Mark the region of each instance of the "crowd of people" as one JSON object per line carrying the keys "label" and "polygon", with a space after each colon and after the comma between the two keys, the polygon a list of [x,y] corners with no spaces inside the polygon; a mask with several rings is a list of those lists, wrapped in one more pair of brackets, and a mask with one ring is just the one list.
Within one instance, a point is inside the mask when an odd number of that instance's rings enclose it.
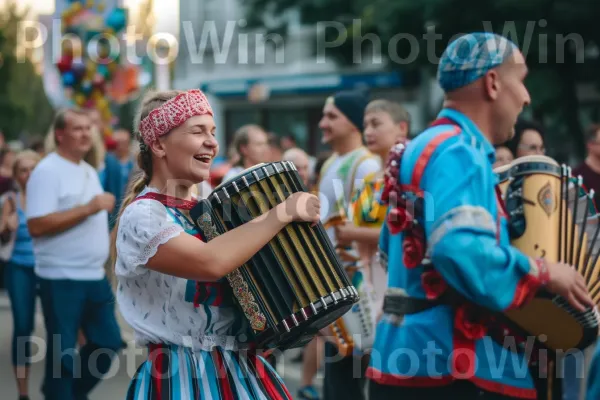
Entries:
{"label": "crowd of people", "polygon": [[[398,102],[371,98],[365,90],[334,92],[325,102],[319,128],[330,153],[309,156],[291,136],[278,136],[257,125],[244,125],[234,133],[227,164],[211,168],[219,150],[212,110],[204,94],[198,90],[149,93],[143,100],[133,133],[119,128],[109,140],[102,137],[104,127],[97,111],[72,108],[59,111],[45,141],[19,153],[5,148],[0,154],[1,238],[5,285],[11,302],[14,326],[12,360],[20,400],[28,400],[30,345],[26,339],[33,334],[36,297],[40,298],[48,340],[47,355],[42,390],[47,400],[84,400],[111,367],[112,358],[125,346],[116,317],[115,296],[122,315],[135,332],[137,344],[162,353],[160,358],[149,357],[136,372],[126,398],[216,398],[283,399],[292,398],[273,366],[278,359],[242,358],[238,352],[245,344],[246,320],[228,297],[224,277],[240,266],[292,221],[322,222],[350,275],[361,274],[360,293],[371,298],[378,326],[373,349],[379,356],[373,359],[368,349],[357,348],[353,354],[342,356],[325,329],[302,349],[302,384],[295,398],[309,400],[400,398],[404,399],[471,398],[486,399],[537,398],[547,381],[534,377],[535,364],[524,380],[508,367],[501,376],[489,376],[489,369],[453,359],[436,364],[436,376],[430,376],[425,358],[410,377],[401,373],[415,367],[408,361],[392,358],[396,349],[411,349],[425,355],[428,340],[441,346],[440,360],[456,349],[473,351],[480,361],[489,356],[481,338],[464,334],[463,322],[448,305],[434,302],[399,306],[399,297],[424,300],[437,299],[439,286],[429,285],[430,279],[447,282],[472,302],[498,311],[521,306],[542,286],[578,304],[590,304],[571,268],[528,257],[510,245],[504,220],[496,195],[494,169],[527,155],[546,155],[545,128],[537,122],[516,118],[531,100],[523,82],[527,69],[517,48],[501,37],[475,34],[476,51],[458,52],[455,47],[474,44],[460,38],[448,48],[466,59],[442,58],[438,79],[448,97],[437,119],[422,133],[411,131],[411,115]],[[307,191],[290,196],[281,206],[209,242],[190,219],[189,210],[216,187],[258,164],[282,160],[294,163]],[[586,187],[600,193],[600,125],[593,125],[586,134],[588,157],[573,173],[583,177]],[[437,201],[434,214],[421,207],[400,227],[388,221],[392,213],[407,213],[408,206],[389,203],[389,198],[419,197],[422,189]],[[428,244],[427,254],[406,256],[419,246],[418,220],[435,240]],[[581,383],[567,372],[562,389],[569,400],[580,394]],[[509,352],[493,341],[492,352],[501,359],[518,362],[522,355]],[[324,368],[323,395],[319,394],[314,381],[320,367]],[[500,42],[506,54],[483,49],[490,40]],[[489,328],[484,321],[469,322]],[[102,348],[101,357],[91,355]],[[227,250],[236,242],[236,252]]]}

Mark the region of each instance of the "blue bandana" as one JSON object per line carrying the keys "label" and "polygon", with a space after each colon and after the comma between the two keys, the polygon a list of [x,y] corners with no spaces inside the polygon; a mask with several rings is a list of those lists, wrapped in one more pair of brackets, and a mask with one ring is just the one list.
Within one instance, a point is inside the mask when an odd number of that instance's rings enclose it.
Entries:
{"label": "blue bandana", "polygon": [[501,36],[491,33],[477,32],[464,35],[455,40],[449,44],[441,58],[438,68],[437,78],[440,85],[445,92],[449,92],[467,85],[475,81],[485,75],[485,73],[503,63],[512,53],[517,47],[513,42]]}

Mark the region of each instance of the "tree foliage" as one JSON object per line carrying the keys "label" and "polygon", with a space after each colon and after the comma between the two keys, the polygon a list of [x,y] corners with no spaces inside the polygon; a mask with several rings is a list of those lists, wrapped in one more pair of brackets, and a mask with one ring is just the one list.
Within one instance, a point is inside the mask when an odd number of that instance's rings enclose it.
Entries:
{"label": "tree foliage", "polygon": [[[380,39],[383,56],[387,58],[391,67],[406,71],[426,69],[434,74],[440,56],[449,42],[459,34],[476,31],[493,31],[509,37],[519,45],[526,57],[531,72],[526,82],[531,91],[533,102],[528,111],[551,128],[553,141],[561,142],[566,139],[572,147],[561,145],[555,155],[565,157],[570,150],[580,156],[584,149],[578,97],[576,89],[579,84],[590,83],[600,86],[600,58],[597,53],[600,42],[600,31],[597,27],[597,18],[600,13],[600,1],[588,0],[393,0],[242,0],[246,7],[250,24],[285,31],[287,21],[284,17],[289,10],[299,10],[303,24],[314,24],[333,21],[338,25],[342,25],[346,39],[343,44],[331,50],[342,63],[353,63],[362,50],[354,39],[364,38],[368,33],[373,33]],[[324,32],[326,41],[339,34],[336,27]],[[369,46],[369,40],[362,40],[362,46]]]}
{"label": "tree foliage", "polygon": [[8,139],[17,139],[22,133],[37,134],[45,134],[52,120],[54,110],[46,95],[41,75],[37,72],[35,67],[29,58],[22,59],[18,54],[19,49],[18,42],[18,24],[26,18],[28,10],[19,12],[16,2],[10,0],[0,13],[0,128]]}

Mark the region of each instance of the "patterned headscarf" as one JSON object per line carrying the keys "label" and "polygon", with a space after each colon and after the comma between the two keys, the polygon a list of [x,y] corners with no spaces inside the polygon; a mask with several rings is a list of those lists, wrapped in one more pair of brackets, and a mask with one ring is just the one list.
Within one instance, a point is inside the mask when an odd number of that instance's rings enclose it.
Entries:
{"label": "patterned headscarf", "polygon": [[438,68],[437,77],[439,84],[446,93],[467,85],[484,76],[486,72],[500,65],[506,61],[517,47],[513,42],[506,38],[496,34],[484,32],[477,32],[464,35],[449,44],[441,58]]}
{"label": "patterned headscarf", "polygon": [[139,130],[145,144],[149,146],[153,142],[173,129],[183,124],[185,121],[194,116],[208,114],[212,116],[213,112],[211,107],[205,95],[199,89],[195,89],[184,92],[169,100],[159,107],[151,111],[148,116],[141,121],[139,125]]}

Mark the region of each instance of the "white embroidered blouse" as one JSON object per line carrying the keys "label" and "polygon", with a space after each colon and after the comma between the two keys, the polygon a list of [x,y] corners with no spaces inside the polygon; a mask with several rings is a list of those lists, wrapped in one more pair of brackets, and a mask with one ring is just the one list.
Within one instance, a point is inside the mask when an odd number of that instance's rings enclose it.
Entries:
{"label": "white embroidered blouse", "polygon": [[[195,226],[185,215],[175,208],[167,207],[157,200],[144,198],[136,200],[125,209],[120,220],[116,241],[117,255],[115,271],[118,280],[117,299],[121,313],[134,330],[137,344],[142,346],[151,343],[168,343],[191,347],[197,350],[209,350],[215,346],[235,350],[248,339],[246,318],[233,303],[233,296],[228,290],[228,286],[224,282],[198,283],[148,269],[144,266],[156,252],[159,246],[184,232],[199,236]],[[145,188],[138,197],[157,191],[152,188]]]}

